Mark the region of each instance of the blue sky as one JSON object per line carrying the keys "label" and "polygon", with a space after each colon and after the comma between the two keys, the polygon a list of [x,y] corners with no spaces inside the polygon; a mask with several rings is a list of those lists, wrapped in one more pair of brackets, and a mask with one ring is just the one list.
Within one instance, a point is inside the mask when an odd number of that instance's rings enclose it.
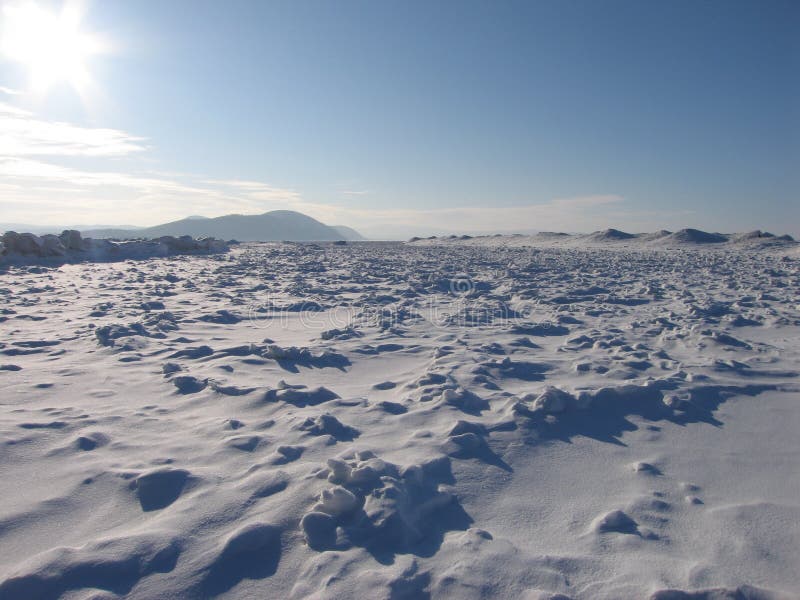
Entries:
{"label": "blue sky", "polygon": [[[351,225],[377,236],[435,231],[593,230],[613,226],[634,231],[692,226],[723,231],[759,228],[800,233],[800,2],[675,1],[427,2],[105,1],[66,5],[66,11],[81,9],[77,38],[92,39],[93,46],[62,71],[80,67],[81,76],[67,77],[47,70],[49,55],[0,48],[0,174],[0,222],[154,224],[192,214],[256,213],[279,208],[296,209],[329,223]],[[16,0],[2,1],[0,33],[10,40],[9,27],[36,28],[38,17],[14,24]],[[63,2],[37,2],[44,14],[61,15]],[[31,53],[37,57],[38,75],[34,78]]]}

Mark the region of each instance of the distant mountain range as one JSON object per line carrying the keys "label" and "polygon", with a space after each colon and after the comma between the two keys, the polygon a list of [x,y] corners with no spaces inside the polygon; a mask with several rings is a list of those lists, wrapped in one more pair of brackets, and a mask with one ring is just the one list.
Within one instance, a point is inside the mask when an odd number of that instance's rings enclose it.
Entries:
{"label": "distant mountain range", "polygon": [[[194,238],[211,237],[226,240],[251,241],[354,241],[366,239],[353,229],[345,226],[329,226],[299,212],[284,210],[277,210],[258,215],[229,215],[213,218],[198,216],[191,216],[184,219],[151,227],[139,228],[79,228],[83,237],[100,238],[155,238],[165,236],[179,236],[188,235]],[[17,231],[31,231],[37,233],[49,233],[42,228],[18,224]]]}

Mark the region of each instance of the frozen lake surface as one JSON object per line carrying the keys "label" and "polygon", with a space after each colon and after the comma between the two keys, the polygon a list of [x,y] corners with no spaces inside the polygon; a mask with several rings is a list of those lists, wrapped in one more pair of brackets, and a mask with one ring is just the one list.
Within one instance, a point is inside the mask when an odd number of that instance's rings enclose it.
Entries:
{"label": "frozen lake surface", "polygon": [[638,599],[795,598],[800,591],[800,258],[794,246],[752,247],[587,246],[488,239],[401,244],[242,244],[228,254],[61,266],[13,266],[0,273],[0,598],[507,598]]}

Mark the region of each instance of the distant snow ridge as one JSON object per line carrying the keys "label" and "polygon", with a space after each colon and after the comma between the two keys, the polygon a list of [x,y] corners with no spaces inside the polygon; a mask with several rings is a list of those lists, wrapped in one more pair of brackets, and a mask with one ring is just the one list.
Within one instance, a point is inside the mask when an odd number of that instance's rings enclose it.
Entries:
{"label": "distant snow ridge", "polygon": [[635,235],[615,229],[606,229],[605,231],[589,234],[586,239],[593,241],[607,241],[626,240],[635,238]]}
{"label": "distant snow ridge", "polygon": [[680,230],[665,237],[665,240],[688,243],[698,243],[702,244],[711,243],[723,243],[729,241],[727,236],[717,233],[710,233],[695,229],[688,228]]}
{"label": "distant snow ridge", "polygon": [[124,260],[134,258],[145,258],[183,254],[206,254],[227,252],[229,248],[226,242],[212,238],[196,239],[189,236],[176,237],[166,236],[151,240],[134,240],[115,242],[82,237],[79,231],[66,230],[59,235],[49,234],[41,236],[29,233],[6,232],[0,239],[0,263],[25,263],[36,262],[41,259],[66,262],[88,260]]}
{"label": "distant snow ridge", "polygon": [[771,233],[758,230],[742,233],[713,233],[691,228],[687,228],[673,232],[665,230],[649,233],[629,233],[613,228],[586,234],[574,234],[547,232],[541,232],[531,235],[512,235],[458,236],[454,235],[439,237],[434,236],[425,239],[417,237],[411,238],[408,243],[416,245],[435,245],[452,244],[478,246],[546,246],[619,245],[624,247],[640,245],[644,247],[673,246],[679,245],[696,246],[720,246],[727,247],[733,245],[756,249],[760,248],[783,247],[796,245],[795,239],[788,235],[777,236]]}

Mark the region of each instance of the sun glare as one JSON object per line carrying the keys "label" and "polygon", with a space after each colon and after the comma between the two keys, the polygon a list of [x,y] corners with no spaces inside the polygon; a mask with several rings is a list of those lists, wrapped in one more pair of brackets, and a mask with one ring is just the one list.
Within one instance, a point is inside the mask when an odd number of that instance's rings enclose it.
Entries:
{"label": "sun glare", "polygon": [[5,58],[23,64],[28,70],[32,90],[42,92],[59,83],[66,83],[80,93],[90,84],[90,78],[87,62],[91,56],[102,51],[102,45],[96,36],[81,31],[82,5],[67,1],[59,14],[44,9],[32,2],[10,3],[2,8],[2,37],[0,41],[0,50]]}

